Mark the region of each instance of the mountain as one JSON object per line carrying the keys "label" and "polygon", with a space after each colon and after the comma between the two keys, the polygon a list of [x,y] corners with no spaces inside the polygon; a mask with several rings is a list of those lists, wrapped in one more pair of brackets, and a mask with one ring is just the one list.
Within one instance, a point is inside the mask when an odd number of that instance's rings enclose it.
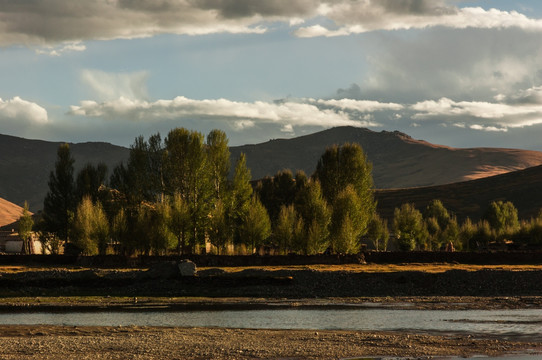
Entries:
{"label": "mountain", "polygon": [[[542,164],[542,152],[510,149],[486,148],[459,149],[436,145],[420,140],[416,140],[401,132],[375,132],[367,129],[351,127],[338,127],[312,134],[290,139],[278,139],[259,144],[230,147],[232,158],[232,169],[241,151],[247,155],[247,165],[251,169],[253,180],[274,174],[283,169],[290,169],[294,172],[299,169],[312,174],[320,157],[327,147],[335,144],[358,143],[362,146],[373,165],[373,176],[376,188],[385,189],[439,185],[474,179],[522,169]],[[49,175],[54,166],[58,146],[62,143],[30,140],[0,134],[0,197],[20,206],[27,200],[31,211],[36,212],[43,208],[43,200],[48,190]],[[88,163],[105,162],[110,171],[122,161],[128,159],[129,149],[101,142],[70,144],[71,153],[75,159],[75,172]]]}
{"label": "mountain", "polygon": [[11,224],[17,221],[22,214],[23,208],[4,199],[0,198],[0,228],[6,225]]}
{"label": "mountain", "polygon": [[[25,200],[29,203],[30,210],[35,212],[43,207],[43,200],[48,190],[49,173],[54,169],[58,147],[62,142],[50,142],[38,140],[29,140],[0,134],[0,197],[21,206]],[[128,157],[129,149],[100,142],[88,143],[70,144],[70,149],[75,161],[75,173],[89,162],[95,164],[104,161],[110,171],[123,160]]]}
{"label": "mountain", "polygon": [[446,208],[457,216],[458,220],[464,220],[467,216],[476,221],[482,216],[492,201],[510,201],[516,206],[520,218],[526,219],[537,216],[542,206],[542,165],[522,170],[475,180],[443,185],[427,187],[400,189],[377,190],[375,196],[378,202],[378,211],[381,216],[388,219],[392,219],[394,209],[405,203],[412,203],[422,212],[432,199],[440,199]]}
{"label": "mountain", "polygon": [[480,148],[460,149],[437,145],[420,140],[416,140],[401,132],[375,132],[364,128],[346,127],[338,127],[316,133],[291,139],[278,139],[255,145],[246,145],[231,148],[232,159],[237,159],[241,152],[246,153],[247,163],[254,179],[270,176],[283,169],[302,170],[309,175],[314,172],[318,160],[327,147],[334,144],[359,143],[362,147],[373,165],[373,177],[376,188],[385,189],[439,185],[480,178],[522,169],[542,164],[542,152],[512,149],[490,148]]}

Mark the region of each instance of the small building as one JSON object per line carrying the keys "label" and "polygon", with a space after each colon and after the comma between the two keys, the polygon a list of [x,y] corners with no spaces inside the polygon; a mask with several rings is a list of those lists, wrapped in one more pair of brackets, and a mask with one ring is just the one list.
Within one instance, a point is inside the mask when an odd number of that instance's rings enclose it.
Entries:
{"label": "small building", "polygon": [[[15,230],[9,231],[0,231],[0,253],[16,254],[23,252],[23,241]],[[31,236],[30,249],[30,254],[42,254],[42,245],[34,232]]]}

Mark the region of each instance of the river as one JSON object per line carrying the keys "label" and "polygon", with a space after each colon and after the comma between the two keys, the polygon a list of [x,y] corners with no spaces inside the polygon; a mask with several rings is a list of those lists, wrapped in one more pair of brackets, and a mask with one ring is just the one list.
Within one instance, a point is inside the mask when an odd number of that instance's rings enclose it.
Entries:
{"label": "river", "polygon": [[324,309],[297,308],[254,310],[178,311],[154,309],[126,311],[56,312],[0,313],[0,325],[39,325],[102,326],[155,326],[200,327],[249,328],[260,329],[299,329],[332,330],[395,331],[405,331],[427,333],[457,333],[489,335],[512,339],[524,338],[534,341],[542,341],[542,309],[486,310],[424,310],[367,308],[363,307],[346,307],[342,308]]}

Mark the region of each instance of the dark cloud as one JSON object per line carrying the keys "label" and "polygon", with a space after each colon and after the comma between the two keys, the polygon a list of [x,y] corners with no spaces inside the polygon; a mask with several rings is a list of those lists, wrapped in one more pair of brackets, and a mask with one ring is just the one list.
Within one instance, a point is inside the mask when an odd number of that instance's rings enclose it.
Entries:
{"label": "dark cloud", "polygon": [[302,17],[313,16],[316,12],[318,1],[310,0],[267,0],[263,1],[247,0],[193,0],[193,5],[200,8],[218,10],[224,18],[234,18],[251,17],[257,15],[268,17],[268,16],[275,17]]}
{"label": "dark cloud", "polygon": [[373,4],[382,6],[388,12],[399,14],[422,15],[450,15],[457,14],[458,10],[455,6],[446,5],[443,1],[433,0],[382,0],[378,1],[373,1]]}

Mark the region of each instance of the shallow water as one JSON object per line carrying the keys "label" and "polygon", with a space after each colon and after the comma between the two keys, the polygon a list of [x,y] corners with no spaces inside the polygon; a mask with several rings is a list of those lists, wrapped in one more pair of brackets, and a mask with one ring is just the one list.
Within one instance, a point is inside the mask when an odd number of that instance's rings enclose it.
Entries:
{"label": "shallow water", "polygon": [[43,312],[0,314],[0,324],[45,325],[98,326],[131,326],[221,327],[234,328],[275,329],[353,330],[376,331],[405,331],[429,333],[454,332],[501,336],[507,338],[527,338],[533,341],[542,341],[542,309],[501,310],[415,310],[393,309],[353,308],[347,307],[343,309],[276,309],[254,310],[188,311],[154,310],[87,312],[60,312],[51,313]]}

